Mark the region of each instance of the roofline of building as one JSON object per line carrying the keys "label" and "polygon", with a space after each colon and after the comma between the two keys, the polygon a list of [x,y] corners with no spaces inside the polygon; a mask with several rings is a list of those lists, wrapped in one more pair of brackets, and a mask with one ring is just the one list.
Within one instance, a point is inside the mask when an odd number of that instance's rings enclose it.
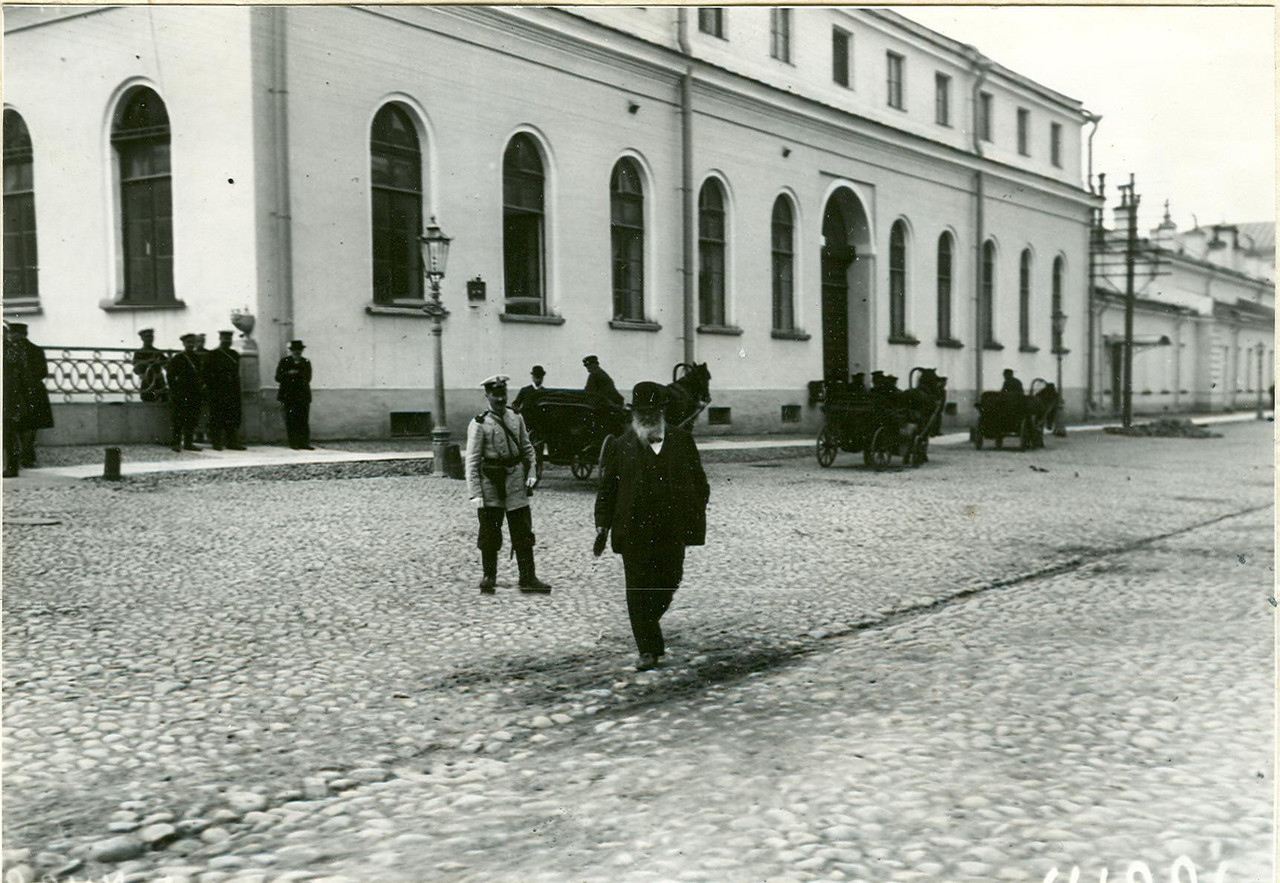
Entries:
{"label": "roofline of building", "polygon": [[968,61],[969,53],[976,52],[990,63],[990,71],[1034,93],[1040,97],[1059,105],[1079,116],[1086,121],[1095,116],[1084,107],[1082,102],[1055,90],[1010,69],[989,58],[976,47],[963,43],[908,18],[891,9],[861,9],[862,12],[908,32]]}

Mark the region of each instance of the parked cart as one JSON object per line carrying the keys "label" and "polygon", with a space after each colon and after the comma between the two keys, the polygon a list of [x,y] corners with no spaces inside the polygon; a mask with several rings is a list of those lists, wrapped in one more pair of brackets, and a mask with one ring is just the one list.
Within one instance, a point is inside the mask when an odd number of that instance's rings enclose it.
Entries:
{"label": "parked cart", "polygon": [[928,461],[928,438],[936,430],[945,402],[945,377],[940,377],[933,368],[912,368],[909,390],[899,390],[892,381],[870,390],[856,390],[842,383],[826,383],[823,404],[824,422],[817,441],[817,460],[824,468],[833,465],[839,451],[862,454],[865,466],[881,469],[890,466],[894,457],[900,457],[904,465],[917,466]]}
{"label": "parked cart", "polygon": [[1055,385],[1039,378],[1032,381],[1030,394],[996,391],[982,393],[976,406],[979,413],[978,423],[969,432],[975,448],[981,450],[987,440],[993,441],[997,449],[1003,448],[1005,438],[1012,436],[1018,439],[1020,450],[1029,450],[1044,447],[1045,417],[1057,407],[1057,393]]}

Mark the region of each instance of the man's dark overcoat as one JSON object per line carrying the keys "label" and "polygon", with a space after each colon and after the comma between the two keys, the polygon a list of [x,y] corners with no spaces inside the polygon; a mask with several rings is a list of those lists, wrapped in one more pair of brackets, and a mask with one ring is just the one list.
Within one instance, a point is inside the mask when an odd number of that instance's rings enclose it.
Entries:
{"label": "man's dark overcoat", "polygon": [[694,440],[688,432],[667,425],[661,453],[657,454],[629,428],[622,436],[609,440],[602,454],[601,476],[595,507],[595,525],[611,529],[611,550],[624,556],[645,550],[704,544],[706,531],[706,507],[709,496],[709,487]]}
{"label": "man's dark overcoat", "polygon": [[46,357],[42,348],[28,340],[22,339],[15,342],[23,367],[23,374],[25,381],[26,406],[18,420],[18,427],[23,430],[34,430],[54,427],[54,423],[49,394],[44,382],[49,373]]}

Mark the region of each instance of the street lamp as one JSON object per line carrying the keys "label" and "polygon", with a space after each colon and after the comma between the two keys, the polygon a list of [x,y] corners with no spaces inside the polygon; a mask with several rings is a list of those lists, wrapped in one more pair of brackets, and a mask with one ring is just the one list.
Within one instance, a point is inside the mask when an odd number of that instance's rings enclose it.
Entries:
{"label": "street lamp", "polygon": [[1054,437],[1066,437],[1065,422],[1062,411],[1063,407],[1063,380],[1062,363],[1063,357],[1068,351],[1063,346],[1063,338],[1067,317],[1059,307],[1052,315],[1052,328],[1054,339],[1054,349],[1057,361],[1057,401],[1055,407],[1055,426],[1053,432]]}
{"label": "street lamp", "polygon": [[440,301],[440,283],[444,276],[451,238],[445,236],[432,215],[425,234],[420,237],[423,252],[424,268],[430,287],[430,299],[425,302],[423,310],[432,320],[432,334],[434,341],[434,382],[436,398],[435,419],[432,434],[434,468],[440,477],[446,476],[446,458],[450,443],[450,433],[446,418],[442,344],[442,320],[450,314]]}

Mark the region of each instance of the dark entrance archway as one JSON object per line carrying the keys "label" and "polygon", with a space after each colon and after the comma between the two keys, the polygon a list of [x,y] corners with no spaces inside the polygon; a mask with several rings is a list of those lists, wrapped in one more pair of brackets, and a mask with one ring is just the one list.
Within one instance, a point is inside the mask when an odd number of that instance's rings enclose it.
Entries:
{"label": "dark entrance archway", "polygon": [[871,287],[873,278],[874,257],[866,214],[856,195],[848,187],[840,187],[831,194],[824,209],[821,257],[821,294],[823,373],[824,380],[848,382],[852,373],[863,373],[870,370]]}

